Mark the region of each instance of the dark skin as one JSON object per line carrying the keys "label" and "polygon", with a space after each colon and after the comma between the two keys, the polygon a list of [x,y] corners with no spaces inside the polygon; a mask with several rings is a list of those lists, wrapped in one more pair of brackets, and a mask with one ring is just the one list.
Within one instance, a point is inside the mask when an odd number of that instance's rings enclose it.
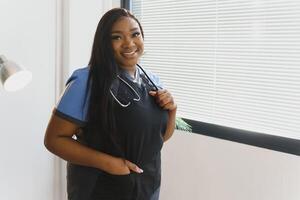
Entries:
{"label": "dark skin", "polygon": [[[53,114],[49,122],[45,135],[44,142],[47,149],[56,155],[69,162],[80,165],[97,168],[113,175],[124,175],[128,174],[132,171],[138,173],[144,172],[135,164],[127,160],[98,151],[83,145],[72,138],[74,135],[80,131],[80,127],[78,125],[61,118]],[[137,62],[143,52],[143,38],[136,32],[140,32],[139,26],[132,18],[124,17],[115,23],[112,29],[112,45],[114,52],[115,58],[118,63],[123,69],[127,70],[130,74],[134,74]],[[154,96],[161,107],[169,112],[169,117],[166,131],[164,135],[164,141],[168,140],[173,134],[175,126],[175,120],[177,107],[171,94],[167,90],[149,91],[150,95]]]}
{"label": "dark skin", "polygon": [[129,174],[131,170],[141,174],[141,170],[134,164],[129,161],[106,154],[85,146],[81,144],[72,138],[74,134],[80,130],[79,126],[75,124],[61,118],[55,115],[52,115],[47,128],[45,136],[45,145],[49,151],[57,155],[63,159],[76,164],[97,168],[102,170],[108,173],[116,175],[120,175]]}

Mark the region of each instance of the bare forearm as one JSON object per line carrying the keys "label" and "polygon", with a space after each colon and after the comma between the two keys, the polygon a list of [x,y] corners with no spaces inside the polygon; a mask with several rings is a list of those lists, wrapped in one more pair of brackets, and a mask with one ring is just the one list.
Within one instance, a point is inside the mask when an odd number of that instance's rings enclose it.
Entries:
{"label": "bare forearm", "polygon": [[175,110],[169,111],[169,117],[168,119],[166,131],[163,138],[165,143],[165,141],[166,141],[173,135],[175,127],[176,115],[176,110],[178,109],[173,109]]}
{"label": "bare forearm", "polygon": [[80,130],[80,127],[66,120],[55,115],[52,115],[47,128],[44,139],[44,143],[47,149],[51,152],[65,160],[75,164],[96,168],[104,171],[108,173],[116,175],[120,175],[129,174],[131,170],[136,172],[140,174],[142,170],[136,165],[132,163],[124,158],[117,157],[101,152],[97,151],[82,144],[71,137]]}
{"label": "bare forearm", "polygon": [[77,164],[85,166],[97,168],[106,171],[110,168],[110,164],[112,160],[114,157],[110,155],[94,150],[81,144],[72,138],[68,137],[60,136],[61,137],[56,137],[48,140],[45,144],[48,150],[65,160],[75,164]]}

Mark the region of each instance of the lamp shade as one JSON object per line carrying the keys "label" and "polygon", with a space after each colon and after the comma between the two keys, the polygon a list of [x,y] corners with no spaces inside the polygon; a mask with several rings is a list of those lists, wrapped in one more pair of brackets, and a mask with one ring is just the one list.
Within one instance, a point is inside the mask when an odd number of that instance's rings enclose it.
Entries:
{"label": "lamp shade", "polygon": [[12,61],[8,60],[2,55],[0,57],[0,78],[1,82],[3,85],[5,90],[10,91],[15,91],[21,89],[27,85],[31,80],[32,76],[31,72],[24,70],[17,65],[17,64]]}

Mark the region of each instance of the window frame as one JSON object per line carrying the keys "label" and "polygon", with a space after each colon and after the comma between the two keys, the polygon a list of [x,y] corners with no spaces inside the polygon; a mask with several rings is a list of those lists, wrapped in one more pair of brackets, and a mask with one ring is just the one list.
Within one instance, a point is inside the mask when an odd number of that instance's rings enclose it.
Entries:
{"label": "window frame", "polygon": [[120,2],[121,8],[124,8],[128,10],[132,10],[132,5],[131,7],[132,3],[132,0],[120,0],[121,4]]}
{"label": "window frame", "polygon": [[[226,140],[240,143],[271,150],[290,154],[300,156],[300,140],[298,139],[291,138],[261,133],[249,131],[228,127],[222,126],[220,125],[207,123],[184,118],[185,121],[192,126],[192,133],[199,134],[212,137]],[[132,11],[132,0],[121,0],[121,7]]]}

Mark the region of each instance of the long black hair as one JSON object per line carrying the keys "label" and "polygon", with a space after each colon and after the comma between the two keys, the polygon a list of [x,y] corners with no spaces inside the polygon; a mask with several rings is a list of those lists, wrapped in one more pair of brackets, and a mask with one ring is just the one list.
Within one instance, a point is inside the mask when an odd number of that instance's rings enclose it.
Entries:
{"label": "long black hair", "polygon": [[115,135],[116,131],[115,119],[113,109],[114,102],[110,92],[111,83],[116,79],[118,71],[118,66],[115,60],[112,45],[111,33],[113,24],[123,17],[129,17],[133,19],[138,23],[142,36],[145,37],[140,23],[133,14],[131,14],[128,10],[121,8],[114,8],[105,13],[98,24],[93,43],[91,55],[89,62],[89,69],[90,67],[88,82],[88,88],[90,92],[89,101],[89,105],[87,117],[88,120],[85,133],[87,141],[94,148],[99,148],[99,142],[109,138],[112,142],[112,143],[121,154],[124,155],[118,143],[118,139]]}

